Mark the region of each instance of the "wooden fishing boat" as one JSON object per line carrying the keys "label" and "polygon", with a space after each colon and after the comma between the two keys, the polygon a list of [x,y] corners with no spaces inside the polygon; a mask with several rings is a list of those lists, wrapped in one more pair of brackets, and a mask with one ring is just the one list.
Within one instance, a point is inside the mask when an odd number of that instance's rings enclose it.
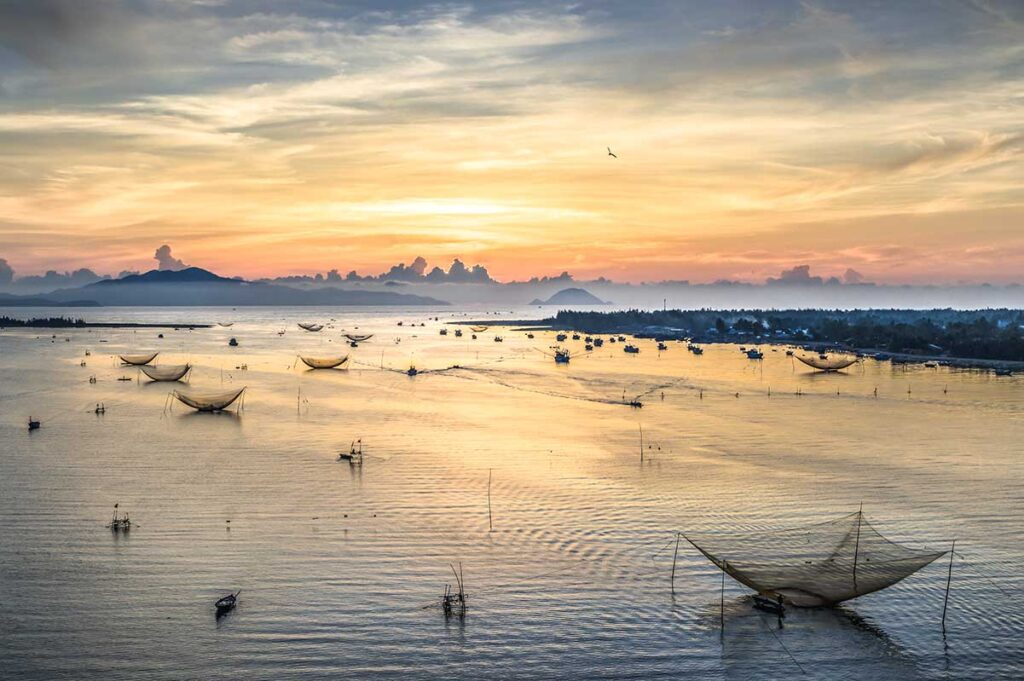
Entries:
{"label": "wooden fishing boat", "polygon": [[234,608],[237,604],[238,596],[241,590],[240,591],[230,594],[219,599],[215,602],[215,608],[218,615],[226,612]]}

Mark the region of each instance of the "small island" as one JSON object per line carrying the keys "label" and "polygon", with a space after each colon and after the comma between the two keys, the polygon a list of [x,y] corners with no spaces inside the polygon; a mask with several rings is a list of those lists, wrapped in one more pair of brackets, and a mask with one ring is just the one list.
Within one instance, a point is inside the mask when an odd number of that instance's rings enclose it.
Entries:
{"label": "small island", "polygon": [[585,289],[579,288],[566,288],[552,295],[546,300],[535,299],[529,304],[538,306],[547,305],[608,305],[609,303],[598,298]]}

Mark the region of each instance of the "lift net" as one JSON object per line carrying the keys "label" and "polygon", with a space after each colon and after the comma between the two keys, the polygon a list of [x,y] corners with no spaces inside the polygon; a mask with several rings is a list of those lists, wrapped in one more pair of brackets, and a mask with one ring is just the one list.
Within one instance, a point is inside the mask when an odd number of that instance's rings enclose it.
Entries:
{"label": "lift net", "polygon": [[186,364],[182,365],[170,365],[154,366],[146,365],[140,366],[141,371],[151,380],[165,382],[171,382],[181,380],[191,369],[191,365]]}
{"label": "lift net", "polygon": [[947,552],[921,551],[892,542],[879,533],[859,511],[834,520],[781,531],[743,534],[717,534],[700,537],[693,535],[684,537],[719,568],[741,583],[763,594],[771,596],[781,595],[795,606],[812,606],[834,604],[891,586],[942,556]]}
{"label": "lift net", "polygon": [[797,359],[809,366],[822,371],[837,371],[849,367],[857,361],[857,358],[846,355],[797,355]]}
{"label": "lift net", "polygon": [[302,362],[312,369],[331,369],[336,368],[348,362],[348,356],[322,358],[310,357],[300,355],[299,358]]}
{"label": "lift net", "polygon": [[239,398],[245,390],[245,386],[240,389],[221,393],[204,394],[175,390],[172,394],[181,402],[199,411],[208,412],[221,411],[227,408]]}

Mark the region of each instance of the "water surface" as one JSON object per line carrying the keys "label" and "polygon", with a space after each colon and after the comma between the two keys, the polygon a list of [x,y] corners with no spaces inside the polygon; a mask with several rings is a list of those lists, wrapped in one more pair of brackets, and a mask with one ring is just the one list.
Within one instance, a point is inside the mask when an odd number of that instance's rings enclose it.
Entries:
{"label": "water surface", "polygon": [[[826,679],[1020,678],[1024,672],[1021,529],[1024,525],[1021,377],[865,361],[840,374],[818,375],[778,350],[751,362],[733,345],[709,346],[699,358],[673,342],[664,353],[645,339],[632,357],[617,342],[558,366],[547,354],[554,334],[491,328],[476,339],[438,335],[445,321],[484,317],[482,309],[160,309],[77,310],[89,320],[234,322],[230,328],[151,330],[5,330],[0,335],[0,674],[10,679],[568,678],[777,678],[787,675]],[[941,550],[958,539],[945,637],[940,625],[947,564],[944,559],[889,589],[829,609],[790,611],[784,625],[750,607],[745,587],[727,580],[723,612],[717,568],[683,543],[678,555],[674,595],[669,584],[675,533],[783,528],[851,513],[859,507],[893,540]],[[160,349],[159,363],[192,362],[191,389],[217,391],[247,385],[244,407],[233,414],[196,414],[167,397],[171,389],[117,365],[114,354]],[[467,618],[446,620],[436,603],[461,561],[471,602]],[[297,355],[352,354],[348,371],[309,371],[294,361]],[[104,529],[116,501],[138,525],[125,537]],[[211,605],[220,595],[242,588],[238,609],[217,621]],[[362,468],[335,460],[357,438],[368,455]],[[376,335],[353,350],[344,343],[342,329]],[[329,324],[319,335],[297,329],[299,320]],[[42,419],[42,429],[27,433],[28,415]],[[21,309],[0,312],[26,316],[53,312]],[[642,410],[621,405],[622,399],[643,401]]]}

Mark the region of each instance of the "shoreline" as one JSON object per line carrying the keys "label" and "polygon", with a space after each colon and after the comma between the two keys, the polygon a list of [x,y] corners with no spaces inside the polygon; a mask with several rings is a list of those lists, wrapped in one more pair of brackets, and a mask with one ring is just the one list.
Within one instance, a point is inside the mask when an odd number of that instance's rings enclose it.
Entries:
{"label": "shoreline", "polygon": [[[876,348],[850,346],[840,341],[809,341],[791,338],[752,338],[736,335],[729,335],[723,338],[710,338],[705,335],[690,335],[678,330],[664,329],[657,331],[640,328],[635,324],[623,324],[595,331],[562,323],[553,317],[546,319],[483,321],[454,321],[449,323],[461,325],[485,325],[491,327],[506,327],[514,331],[573,331],[595,336],[606,335],[627,335],[637,339],[646,339],[662,341],[690,341],[703,345],[745,345],[803,348],[836,351],[895,364],[918,364],[933,363],[957,369],[972,369],[989,371],[1000,370],[1024,372],[1024,361],[979,358],[937,354],[918,354],[892,351]],[[878,360],[876,355],[884,355],[886,359]]]}

